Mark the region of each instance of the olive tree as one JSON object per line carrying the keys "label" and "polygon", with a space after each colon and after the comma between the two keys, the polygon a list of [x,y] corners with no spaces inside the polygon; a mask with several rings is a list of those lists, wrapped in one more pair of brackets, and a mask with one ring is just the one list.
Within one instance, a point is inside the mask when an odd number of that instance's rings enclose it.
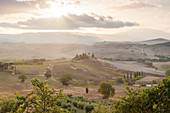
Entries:
{"label": "olive tree", "polygon": [[19,75],[18,78],[22,80],[20,81],[23,82],[27,79],[27,76],[25,75]]}
{"label": "olive tree", "polygon": [[31,82],[33,86],[33,88],[28,94],[24,95],[20,95],[16,94],[16,101],[12,108],[11,112],[9,113],[68,113],[68,111],[56,105],[56,101],[60,98],[63,98],[64,96],[61,89],[58,93],[55,89],[50,89],[47,84],[47,80],[46,82],[41,81],[37,79],[32,79]]}
{"label": "olive tree", "polygon": [[64,85],[68,86],[72,80],[72,78],[70,74],[66,73],[64,74],[62,74],[59,79],[60,82]]}
{"label": "olive tree", "polygon": [[108,99],[109,97],[113,97],[115,93],[115,88],[111,86],[113,85],[109,84],[111,83],[105,82],[104,81],[100,83],[99,87],[98,92],[102,94],[104,99]]}
{"label": "olive tree", "polygon": [[51,70],[48,69],[45,74],[45,76],[47,79],[51,77],[52,75],[52,74]]}

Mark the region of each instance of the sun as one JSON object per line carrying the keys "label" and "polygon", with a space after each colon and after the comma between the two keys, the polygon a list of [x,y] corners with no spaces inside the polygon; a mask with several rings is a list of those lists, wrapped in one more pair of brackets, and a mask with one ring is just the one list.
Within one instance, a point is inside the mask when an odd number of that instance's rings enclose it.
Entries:
{"label": "sun", "polygon": [[50,7],[45,9],[41,9],[39,8],[38,12],[42,14],[44,18],[45,17],[49,18],[52,17],[58,17],[65,16],[69,14],[80,14],[81,12],[80,8],[77,6],[73,4],[66,3],[60,2],[48,1],[50,2],[47,2]]}

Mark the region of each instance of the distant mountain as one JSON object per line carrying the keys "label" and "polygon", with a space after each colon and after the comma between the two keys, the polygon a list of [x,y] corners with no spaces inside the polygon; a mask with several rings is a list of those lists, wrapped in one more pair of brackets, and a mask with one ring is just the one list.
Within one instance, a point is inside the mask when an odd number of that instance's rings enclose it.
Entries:
{"label": "distant mountain", "polygon": [[155,45],[156,44],[163,43],[170,42],[170,40],[162,38],[156,38],[158,39],[154,39],[142,41],[138,42],[140,44]]}
{"label": "distant mountain", "polygon": [[165,42],[167,43],[162,43],[156,44],[156,45],[169,46],[170,46],[170,42]]}
{"label": "distant mountain", "polygon": [[101,40],[101,39],[97,37],[91,36],[85,34],[77,33],[67,33],[51,32],[44,33],[38,32],[40,33],[31,33],[15,34],[0,34],[0,44],[1,42],[10,43],[8,42],[13,43],[21,43],[38,44],[60,44],[58,43],[63,44],[93,44],[97,42],[100,42]]}

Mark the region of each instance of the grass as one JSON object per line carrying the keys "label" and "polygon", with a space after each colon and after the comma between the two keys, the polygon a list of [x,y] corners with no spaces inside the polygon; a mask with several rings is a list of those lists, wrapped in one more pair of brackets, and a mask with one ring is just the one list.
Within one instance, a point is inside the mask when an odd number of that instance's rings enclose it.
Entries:
{"label": "grass", "polygon": [[53,70],[55,74],[54,77],[59,78],[57,77],[64,73],[69,73],[71,74],[73,79],[74,79],[73,84],[76,85],[82,86],[87,84],[91,82],[93,84],[91,85],[96,84],[96,85],[98,84],[102,81],[108,81],[112,79],[112,77],[118,76],[122,76],[122,74],[118,73],[113,70],[106,67],[104,65],[92,62],[84,62],[86,61],[78,62],[73,62],[69,61],[71,62],[66,62],[58,63],[54,65]]}
{"label": "grass", "polygon": [[40,75],[44,74],[47,67],[47,65],[16,65],[16,73],[18,74],[22,74],[35,75]]}
{"label": "grass", "polygon": [[11,73],[11,71],[6,71],[0,70],[0,72],[9,73]]}
{"label": "grass", "polygon": [[73,80],[70,86],[76,87],[74,86],[87,87],[95,87],[102,81],[108,81],[112,80],[112,76],[113,77],[123,76],[121,74],[116,72],[112,69],[108,68],[108,67],[103,65],[103,64],[91,62],[76,62],[68,61],[66,62],[58,62],[55,64],[53,64],[54,68],[53,66],[52,72],[53,76],[47,80],[45,76],[44,77],[44,73],[48,65],[49,64],[39,65],[16,65],[16,70],[18,74],[23,74],[27,75],[27,78],[24,83],[20,83],[22,82],[19,80],[17,75],[12,75],[11,72],[3,71],[0,72],[0,95],[2,94],[4,95],[8,93],[9,94],[13,94],[17,91],[20,93],[24,94],[33,87],[30,85],[32,79],[35,78],[39,79],[43,81],[48,81],[48,85],[51,87],[57,88],[59,87],[63,87],[61,83],[58,80],[58,78],[61,74],[66,73],[70,73],[72,76]]}
{"label": "grass", "polygon": [[160,68],[165,69],[170,69],[170,65],[167,65],[165,64],[160,66],[162,67]]}
{"label": "grass", "polygon": [[0,58],[0,62],[20,62],[25,61],[25,59],[17,58]]}
{"label": "grass", "polygon": [[15,92],[18,92],[24,94],[29,90],[32,89],[31,80],[34,78],[41,79],[39,80],[46,81],[46,79],[48,81],[48,85],[51,87],[61,86],[61,84],[53,78],[48,79],[48,80],[45,78],[47,77],[35,75],[27,75],[27,80],[26,78],[25,82],[21,83],[20,79],[18,79],[18,75],[12,75],[11,73],[1,72],[0,73],[0,96],[4,97],[12,95],[14,95]]}

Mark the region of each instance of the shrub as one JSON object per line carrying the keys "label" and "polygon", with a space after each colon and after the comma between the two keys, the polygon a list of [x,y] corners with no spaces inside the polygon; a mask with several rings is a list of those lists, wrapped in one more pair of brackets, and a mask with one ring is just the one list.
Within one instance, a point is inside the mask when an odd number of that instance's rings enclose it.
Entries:
{"label": "shrub", "polygon": [[94,106],[90,104],[86,104],[85,108],[86,112],[89,112],[93,110],[94,108]]}
{"label": "shrub", "polygon": [[170,76],[170,69],[167,69],[166,72],[166,76]]}
{"label": "shrub", "polygon": [[72,102],[73,106],[77,107],[78,103],[77,101],[74,101]]}
{"label": "shrub", "polygon": [[78,108],[83,110],[84,108],[84,103],[83,102],[79,102],[77,106]]}
{"label": "shrub", "polygon": [[84,97],[82,96],[77,96],[78,99],[82,101],[84,100]]}
{"label": "shrub", "polygon": [[71,107],[71,111],[74,113],[77,113],[78,109],[75,107]]}
{"label": "shrub", "polygon": [[142,82],[138,83],[142,86],[146,86],[146,84]]}
{"label": "shrub", "polygon": [[63,112],[67,112],[67,110],[62,109],[58,106],[56,104],[57,100],[63,97],[63,94],[61,89],[58,93],[56,90],[52,89],[50,89],[47,85],[47,81],[45,82],[41,81],[37,79],[32,79],[34,80],[31,80],[33,87],[32,91],[25,95],[20,95],[16,94],[16,102],[11,112],[12,113],[45,113],[50,113]]}
{"label": "shrub", "polygon": [[72,94],[70,94],[66,95],[70,98],[72,98]]}
{"label": "shrub", "polygon": [[59,81],[64,85],[68,86],[72,80],[72,78],[70,74],[64,74],[60,76]]}
{"label": "shrub", "polygon": [[27,76],[25,75],[19,75],[18,78],[22,80],[20,81],[23,82],[27,79]]}
{"label": "shrub", "polygon": [[127,81],[128,85],[132,86],[133,85],[135,81],[131,80],[129,80]]}
{"label": "shrub", "polygon": [[63,102],[61,106],[63,108],[67,109],[67,103]]}
{"label": "shrub", "polygon": [[0,102],[0,113],[6,113],[11,111],[15,103],[15,101],[13,100],[2,100],[2,102]]}
{"label": "shrub", "polygon": [[122,97],[115,101],[114,102],[113,107],[114,105],[114,112],[117,113],[168,113],[169,109],[169,92],[170,82],[170,78],[165,78],[156,86],[140,90],[137,90],[129,88],[130,87],[126,85],[127,93],[126,91],[127,96]]}
{"label": "shrub", "polygon": [[153,84],[157,84],[158,82],[155,80],[152,81]]}
{"label": "shrub", "polygon": [[123,83],[123,78],[121,77],[116,77],[116,79],[119,83]]}
{"label": "shrub", "polygon": [[71,103],[72,100],[71,99],[67,99],[67,103]]}
{"label": "shrub", "polygon": [[103,95],[105,96],[102,98],[106,98],[106,99],[110,97],[110,96],[114,96],[115,92],[115,88],[113,87],[112,86],[110,83],[105,82],[101,82],[99,86],[98,92],[102,94]]}
{"label": "shrub", "polygon": [[[116,113],[113,111],[113,105],[106,105],[101,103],[100,104],[97,104],[97,106],[96,107],[95,106],[93,111],[91,111],[91,113]],[[117,113],[121,113],[121,112],[117,112]],[[126,113],[125,111],[124,113]],[[123,112],[122,113],[123,113]]]}
{"label": "shrub", "polygon": [[61,106],[63,108],[67,109],[71,107],[72,105],[69,103],[67,103],[63,102]]}
{"label": "shrub", "polygon": [[63,105],[62,104],[62,100],[57,100],[57,103],[55,103],[59,106]]}

